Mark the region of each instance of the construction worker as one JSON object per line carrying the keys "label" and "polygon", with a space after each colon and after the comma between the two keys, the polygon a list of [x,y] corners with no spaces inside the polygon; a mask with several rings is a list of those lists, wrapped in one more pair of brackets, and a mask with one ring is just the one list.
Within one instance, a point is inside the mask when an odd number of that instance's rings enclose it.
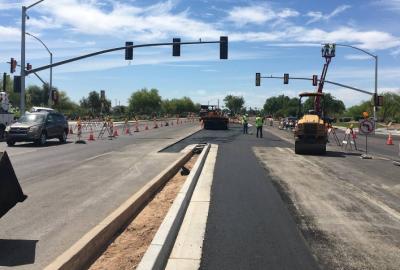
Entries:
{"label": "construction worker", "polygon": [[257,139],[259,136],[260,133],[260,138],[263,138],[263,134],[262,131],[264,119],[259,114],[256,118],[256,126],[257,130],[256,135]]}
{"label": "construction worker", "polygon": [[248,134],[248,123],[247,114],[244,114],[242,117],[243,133],[244,134]]}

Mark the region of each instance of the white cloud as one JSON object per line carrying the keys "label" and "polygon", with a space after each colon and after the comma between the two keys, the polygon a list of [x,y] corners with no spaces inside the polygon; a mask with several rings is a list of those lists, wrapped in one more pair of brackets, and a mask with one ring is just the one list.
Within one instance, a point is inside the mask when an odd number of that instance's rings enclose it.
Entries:
{"label": "white cloud", "polygon": [[323,20],[327,21],[333,17],[343,12],[351,7],[350,5],[343,5],[339,6],[329,14],[323,14],[322,12],[318,11],[311,11],[306,14],[306,16],[312,18],[305,24],[309,24]]}
{"label": "white cloud", "polygon": [[387,9],[393,11],[400,11],[400,0],[378,0],[374,2],[373,3],[373,4],[385,7]]}
{"label": "white cloud", "polygon": [[43,1],[43,7],[37,12],[42,12],[47,17],[52,17],[52,23],[47,25],[64,25],[68,29],[76,33],[99,36],[103,35],[116,36],[134,36],[136,41],[151,41],[163,39],[174,35],[178,35],[185,38],[214,38],[224,34],[210,24],[190,18],[188,11],[173,14],[174,3],[170,1],[161,2],[147,7],[139,7],[115,1],[111,1],[112,5],[111,9],[106,9],[101,6],[99,0],[85,1],[73,0]]}
{"label": "white cloud", "polygon": [[20,38],[21,33],[20,29],[13,27],[0,26],[0,40],[3,42],[18,41]]}
{"label": "white cloud", "polygon": [[287,8],[277,11],[273,10],[271,7],[267,6],[254,5],[254,6],[239,7],[235,7],[229,11],[228,16],[228,20],[233,22],[238,25],[241,26],[248,24],[262,24],[269,21],[289,18],[290,17],[295,17],[299,15],[297,11]]}
{"label": "white cloud", "polygon": [[269,42],[285,42],[282,45],[286,43],[293,47],[293,42],[300,42],[300,45],[313,46],[315,44],[328,43],[341,43],[352,44],[364,49],[373,50],[380,50],[399,47],[400,45],[400,38],[386,32],[378,31],[361,31],[354,28],[347,27],[343,27],[330,31],[326,31],[319,28],[307,28],[299,26],[293,26],[281,31],[263,32],[235,32],[229,34],[231,41],[241,41],[260,42],[264,41]]}

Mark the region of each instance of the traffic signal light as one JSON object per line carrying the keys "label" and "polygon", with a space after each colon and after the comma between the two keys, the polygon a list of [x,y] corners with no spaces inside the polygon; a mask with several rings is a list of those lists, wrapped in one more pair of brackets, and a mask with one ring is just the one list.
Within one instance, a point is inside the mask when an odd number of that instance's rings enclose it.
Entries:
{"label": "traffic signal light", "polygon": [[173,56],[175,57],[179,57],[181,53],[181,43],[180,45],[181,39],[179,38],[173,38]]}
{"label": "traffic signal light", "polygon": [[288,84],[289,82],[289,75],[290,74],[286,73],[284,75],[284,84]]}
{"label": "traffic signal light", "polygon": [[55,103],[53,104],[57,104],[59,99],[58,91],[54,89],[53,89],[51,93],[51,97],[53,102]]}
{"label": "traffic signal light", "polygon": [[14,76],[13,83],[13,91],[16,93],[21,93],[21,76]]}
{"label": "traffic signal light", "polygon": [[313,75],[312,80],[312,84],[313,86],[317,86],[318,84],[318,76],[317,75]]}
{"label": "traffic signal light", "polygon": [[27,63],[26,70],[28,70],[28,71],[32,69],[32,65],[29,63]]}
{"label": "traffic signal light", "polygon": [[226,36],[221,36],[220,39],[220,59],[228,59],[228,37]]}
{"label": "traffic signal light", "polygon": [[256,79],[255,84],[256,86],[260,86],[261,76],[261,74],[260,73],[256,73]]}
{"label": "traffic signal light", "polygon": [[383,96],[379,96],[376,94],[373,95],[374,101],[374,106],[379,106],[377,107],[383,106],[383,101],[384,97]]}
{"label": "traffic signal light", "polygon": [[14,73],[16,70],[17,65],[17,61],[13,58],[11,58],[10,61],[10,73]]}
{"label": "traffic signal light", "polygon": [[6,92],[7,80],[7,73],[4,72],[3,75],[3,82],[2,80],[3,84],[2,91]]}
{"label": "traffic signal light", "polygon": [[[133,47],[128,47],[130,48],[125,48],[125,60],[133,60]],[[125,43],[125,47],[132,46],[133,46],[133,42],[129,42],[129,41]]]}

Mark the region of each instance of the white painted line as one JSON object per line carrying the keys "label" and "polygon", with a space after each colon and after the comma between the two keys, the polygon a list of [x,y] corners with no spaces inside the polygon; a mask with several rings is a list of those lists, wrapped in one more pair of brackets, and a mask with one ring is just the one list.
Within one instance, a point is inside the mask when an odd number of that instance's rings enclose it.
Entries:
{"label": "white painted line", "polygon": [[212,145],[196,187],[191,200],[183,222],[166,267],[165,270],[195,270],[199,269],[201,260],[202,250],[208,215],[209,210],[211,189],[212,183],[218,148],[218,145]]}
{"label": "white painted line", "polygon": [[295,154],[294,150],[290,148],[286,148],[284,149],[293,154]]}
{"label": "white painted line", "polygon": [[88,158],[83,161],[85,162],[90,161],[103,156],[111,154],[113,151],[109,151],[111,152],[108,152],[101,154]]}
{"label": "white painted line", "polygon": [[277,150],[284,153],[285,151],[280,147],[275,147]]}

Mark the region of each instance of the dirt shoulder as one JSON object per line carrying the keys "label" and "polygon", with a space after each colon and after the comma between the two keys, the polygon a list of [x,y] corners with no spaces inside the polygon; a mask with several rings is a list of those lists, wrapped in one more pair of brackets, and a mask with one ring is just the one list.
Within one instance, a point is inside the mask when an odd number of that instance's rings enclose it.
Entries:
{"label": "dirt shoulder", "polygon": [[[187,177],[181,175],[179,171],[155,196],[124,231],[114,240],[106,250],[89,269],[94,270],[99,270],[103,269],[112,270],[135,269],[141,260],[169,209]],[[184,166],[191,170],[199,155],[194,155]]]}

